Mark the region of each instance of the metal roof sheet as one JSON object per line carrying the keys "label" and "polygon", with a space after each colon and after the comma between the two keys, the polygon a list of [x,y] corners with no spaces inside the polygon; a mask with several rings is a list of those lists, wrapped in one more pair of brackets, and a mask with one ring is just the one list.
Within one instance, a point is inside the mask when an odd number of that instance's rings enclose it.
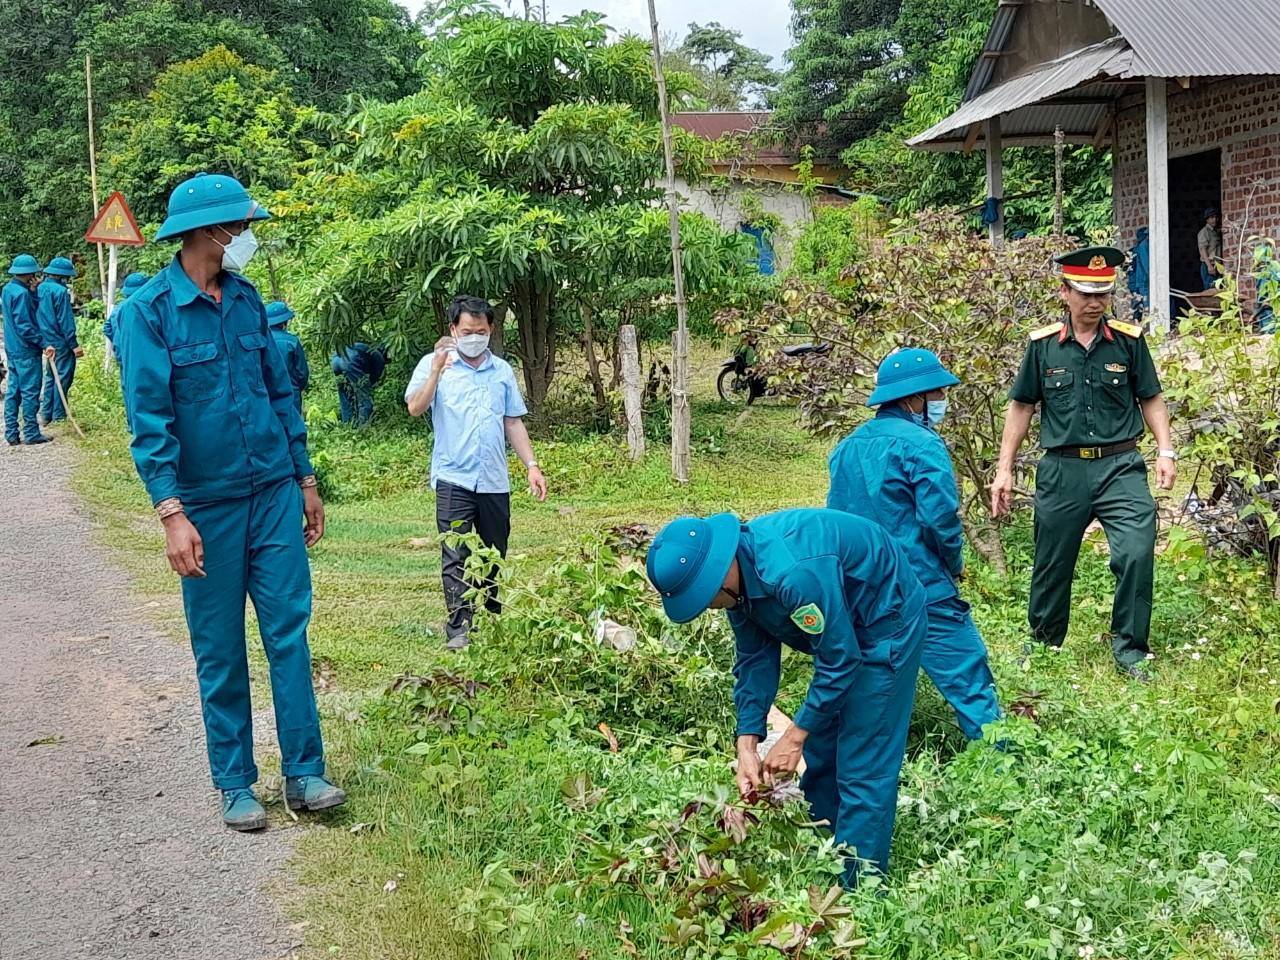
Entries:
{"label": "metal roof sheet", "polygon": [[1093,0],[1118,32],[1132,46],[1137,58],[1128,76],[1200,77],[1280,74],[1280,14],[1276,0]]}
{"label": "metal roof sheet", "polygon": [[[910,146],[941,146],[940,142],[953,141],[972,125],[1040,103],[1096,78],[1114,76],[1113,69],[1118,57],[1125,63],[1126,43],[1120,37],[1079,50],[1070,55],[1048,63],[986,91],[966,103],[940,123],[907,141]],[[1028,133],[1041,124],[1028,124],[1032,116],[1042,123],[1047,119],[1041,115],[1046,108],[1059,115],[1049,127],[1050,134],[1059,122],[1074,141],[1087,132],[1091,140],[1108,105],[1096,104],[1047,104],[1033,111],[1022,111],[1026,116],[1012,116],[1009,131],[1011,142],[1021,123],[1028,128],[1021,132]]]}

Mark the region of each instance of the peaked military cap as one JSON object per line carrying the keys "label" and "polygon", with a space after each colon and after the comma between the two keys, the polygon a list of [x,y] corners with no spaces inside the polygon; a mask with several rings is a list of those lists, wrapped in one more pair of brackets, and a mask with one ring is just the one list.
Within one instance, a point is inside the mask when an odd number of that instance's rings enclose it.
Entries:
{"label": "peaked military cap", "polygon": [[1054,262],[1061,266],[1064,283],[1081,292],[1095,294],[1113,292],[1116,284],[1118,267],[1125,262],[1125,255],[1121,250],[1106,246],[1093,246],[1059,256]]}

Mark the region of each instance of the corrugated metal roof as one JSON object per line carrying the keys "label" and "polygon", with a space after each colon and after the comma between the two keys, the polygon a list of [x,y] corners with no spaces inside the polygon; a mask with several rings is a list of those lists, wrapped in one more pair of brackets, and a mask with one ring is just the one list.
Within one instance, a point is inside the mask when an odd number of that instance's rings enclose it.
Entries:
{"label": "corrugated metal roof", "polygon": [[671,123],[705,139],[714,141],[726,136],[761,134],[760,142],[754,145],[753,159],[760,163],[784,163],[788,165],[796,163],[799,158],[799,147],[789,142],[781,142],[781,131],[771,120],[771,111],[712,111],[698,112],[675,112],[671,116]]}
{"label": "corrugated metal roof", "polygon": [[1008,41],[1022,0],[1000,0],[981,53],[969,80],[964,96],[965,101],[971,100],[983,91],[989,83],[998,58]]}
{"label": "corrugated metal roof", "polygon": [[1134,48],[1137,58],[1128,76],[1200,77],[1280,74],[1280,6],[1273,0],[1094,0],[1120,35]]}
{"label": "corrugated metal roof", "polygon": [[[940,146],[939,141],[953,141],[973,124],[1013,112],[1056,96],[1094,79],[1114,75],[1110,68],[1117,58],[1125,54],[1127,45],[1123,39],[1117,38],[1084,49],[1041,66],[1025,74],[990,89],[966,103],[943,121],[908,141],[911,146]],[[1059,116],[1049,128],[1050,134],[1058,123],[1076,139],[1085,132],[1091,140],[1107,104],[1045,105]],[[1015,115],[1011,120],[1009,133],[1012,140],[1019,123],[1029,120]]]}

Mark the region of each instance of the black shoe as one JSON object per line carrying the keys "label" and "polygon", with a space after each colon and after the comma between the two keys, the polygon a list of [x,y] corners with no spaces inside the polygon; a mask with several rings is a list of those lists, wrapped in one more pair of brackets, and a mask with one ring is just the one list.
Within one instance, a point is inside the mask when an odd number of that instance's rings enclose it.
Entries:
{"label": "black shoe", "polygon": [[6,438],[6,441],[9,446],[21,446],[21,439],[10,439]]}
{"label": "black shoe", "polygon": [[1155,680],[1152,674],[1142,663],[1135,663],[1129,665],[1117,664],[1117,671],[1123,676],[1141,683],[1151,683]]}
{"label": "black shoe", "polygon": [[447,638],[446,650],[455,651],[461,651],[470,645],[469,633],[463,632]]}
{"label": "black shoe", "polygon": [[42,434],[31,440],[24,441],[26,445],[37,445],[52,442],[54,438],[50,436]]}

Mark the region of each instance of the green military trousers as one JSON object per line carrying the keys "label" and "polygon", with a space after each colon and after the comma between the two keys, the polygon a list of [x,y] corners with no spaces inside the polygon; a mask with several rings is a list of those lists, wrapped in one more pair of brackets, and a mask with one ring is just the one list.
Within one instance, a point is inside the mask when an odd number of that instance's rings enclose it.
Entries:
{"label": "green military trousers", "polygon": [[1147,656],[1152,606],[1156,509],[1149,485],[1145,461],[1137,450],[1098,459],[1076,459],[1047,451],[1038,467],[1035,500],[1035,560],[1030,594],[1029,621],[1033,638],[1056,647],[1064,642],[1069,624],[1073,576],[1085,529],[1095,517],[1105,530],[1110,549],[1110,569],[1116,578],[1111,627],[1113,654],[1122,668],[1142,661]]}

